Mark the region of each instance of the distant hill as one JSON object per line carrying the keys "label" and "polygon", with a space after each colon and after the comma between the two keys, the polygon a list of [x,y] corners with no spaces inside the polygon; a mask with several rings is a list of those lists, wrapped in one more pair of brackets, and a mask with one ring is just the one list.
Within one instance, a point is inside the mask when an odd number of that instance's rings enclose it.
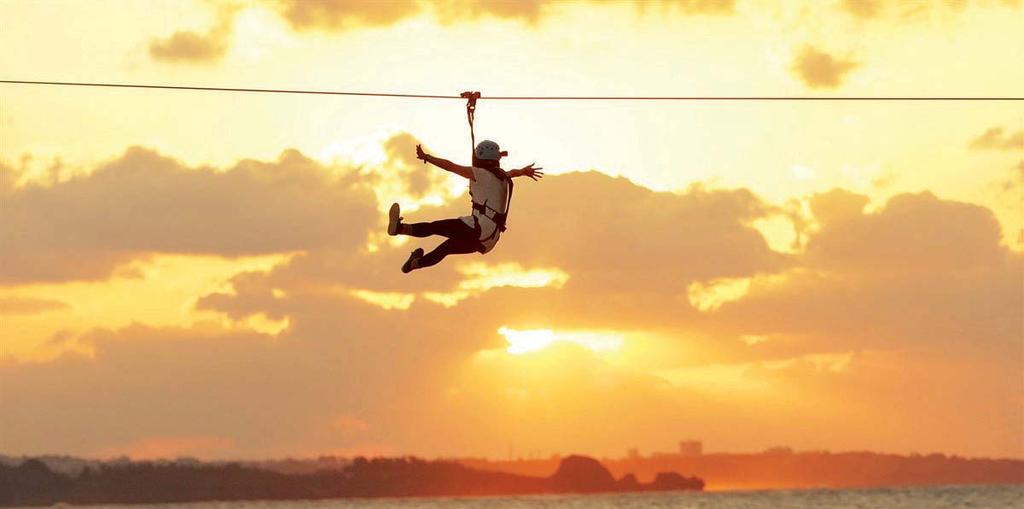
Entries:
{"label": "distant hill", "polygon": [[52,470],[40,459],[0,462],[0,506],[52,505],[61,502],[74,504],[157,503],[206,501],[313,499],[355,497],[514,495],[550,493],[586,493],[619,491],[698,490],[703,488],[704,481],[669,472],[661,473],[654,483],[644,484],[629,475],[617,481],[599,461],[581,456],[570,456],[561,461],[555,474],[549,477],[529,476],[483,470],[448,461],[427,461],[416,458],[357,458],[342,468],[328,468],[309,473],[288,473],[231,463],[206,464],[193,460],[170,462],[138,462],[120,461],[112,463],[76,462],[63,459],[57,464],[78,471],[77,475]]}

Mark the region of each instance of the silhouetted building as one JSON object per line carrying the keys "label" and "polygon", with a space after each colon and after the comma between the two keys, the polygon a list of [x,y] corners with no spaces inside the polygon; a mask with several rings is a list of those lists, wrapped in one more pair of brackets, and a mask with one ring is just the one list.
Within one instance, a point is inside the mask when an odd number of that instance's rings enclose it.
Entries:
{"label": "silhouetted building", "polygon": [[698,440],[685,440],[679,442],[679,454],[682,456],[700,456],[703,454],[702,447],[702,442]]}

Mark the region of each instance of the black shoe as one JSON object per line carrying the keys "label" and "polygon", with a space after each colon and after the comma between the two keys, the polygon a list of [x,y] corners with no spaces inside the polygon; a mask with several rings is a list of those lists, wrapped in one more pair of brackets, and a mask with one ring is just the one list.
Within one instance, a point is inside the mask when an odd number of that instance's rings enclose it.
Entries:
{"label": "black shoe", "polygon": [[388,235],[394,236],[398,234],[400,228],[402,217],[400,217],[400,207],[398,203],[393,203],[389,211],[389,221],[387,231]]}
{"label": "black shoe", "polygon": [[412,251],[407,261],[403,265],[401,269],[403,273],[408,273],[415,269],[412,265],[414,261],[417,261],[424,256],[424,251],[422,248],[418,248]]}

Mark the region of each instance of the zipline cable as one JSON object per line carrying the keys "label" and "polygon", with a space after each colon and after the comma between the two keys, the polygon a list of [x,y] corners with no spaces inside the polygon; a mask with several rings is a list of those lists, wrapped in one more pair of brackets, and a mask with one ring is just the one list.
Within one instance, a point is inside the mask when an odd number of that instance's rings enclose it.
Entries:
{"label": "zipline cable", "polygon": [[91,87],[153,89],[205,91],[263,93],[298,94],[357,96],[440,99],[462,99],[459,96],[411,94],[350,92],[310,90],[269,89],[255,88],[239,88],[192,86],[158,85],[112,83],[29,81],[20,80],[0,80],[1,84],[45,85]]}
{"label": "zipline cable", "polygon": [[[1024,97],[1003,96],[999,97],[972,96],[783,96],[479,96],[482,100],[569,101],[1024,101]],[[247,88],[197,86],[155,85],[119,83],[0,80],[0,84],[93,87],[201,91],[321,95],[376,97],[425,99],[466,99],[461,95],[414,94],[317,90]]]}

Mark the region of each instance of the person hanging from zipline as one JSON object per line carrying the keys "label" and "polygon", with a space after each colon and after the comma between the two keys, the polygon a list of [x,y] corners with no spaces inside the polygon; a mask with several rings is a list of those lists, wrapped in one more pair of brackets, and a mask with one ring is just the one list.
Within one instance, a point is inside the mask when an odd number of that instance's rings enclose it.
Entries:
{"label": "person hanging from zipline", "polygon": [[468,179],[472,208],[472,214],[456,218],[409,224],[402,222],[399,203],[392,204],[389,212],[388,235],[407,235],[420,238],[438,235],[447,238],[431,252],[425,254],[422,248],[415,249],[401,268],[403,273],[435,265],[449,255],[479,252],[485,254],[493,249],[505,229],[513,189],[512,178],[526,176],[536,181],[543,177],[542,169],[531,164],[520,169],[504,170],[500,167],[500,159],[508,153],[501,151],[498,144],[487,139],[476,146],[471,167],[459,165],[448,160],[427,154],[420,145],[415,146],[417,158]]}

